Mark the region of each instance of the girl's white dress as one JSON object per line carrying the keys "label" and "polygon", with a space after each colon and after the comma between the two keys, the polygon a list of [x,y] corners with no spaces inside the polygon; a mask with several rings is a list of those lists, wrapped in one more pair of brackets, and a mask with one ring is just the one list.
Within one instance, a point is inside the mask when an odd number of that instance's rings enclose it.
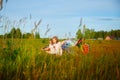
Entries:
{"label": "girl's white dress", "polygon": [[49,46],[50,50],[50,54],[57,54],[62,55],[62,47],[60,46],[62,46],[61,42],[59,42],[55,44],[50,44]]}

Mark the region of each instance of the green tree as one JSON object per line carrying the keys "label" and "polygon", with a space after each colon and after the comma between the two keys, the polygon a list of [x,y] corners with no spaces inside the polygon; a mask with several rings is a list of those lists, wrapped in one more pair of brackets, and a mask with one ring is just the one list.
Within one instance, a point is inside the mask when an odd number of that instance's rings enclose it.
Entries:
{"label": "green tree", "polygon": [[107,32],[108,31],[104,31],[104,39],[107,35],[106,36]]}
{"label": "green tree", "polygon": [[104,38],[104,31],[102,31],[104,30],[100,31],[100,37],[103,38]]}
{"label": "green tree", "polygon": [[15,29],[14,27],[13,27],[10,32],[10,33],[7,34],[7,37],[10,38],[21,38],[22,34],[20,28]]}
{"label": "green tree", "polygon": [[80,29],[79,28],[76,34],[76,38],[78,39],[83,37],[83,36]]}
{"label": "green tree", "polygon": [[85,37],[86,39],[90,39],[91,32],[90,29],[86,28],[85,31]]}
{"label": "green tree", "polygon": [[35,37],[36,39],[40,39],[40,35],[39,32],[35,32]]}
{"label": "green tree", "polygon": [[95,35],[95,33],[94,29],[91,29],[90,32],[90,38],[93,39]]}
{"label": "green tree", "polygon": [[21,38],[22,36],[22,34],[20,28],[17,28],[16,31],[16,36],[15,34],[16,38]]}
{"label": "green tree", "polygon": [[31,33],[25,33],[27,34],[23,34],[23,38],[26,39],[30,37],[31,35]]}
{"label": "green tree", "polygon": [[0,35],[1,40],[3,37],[3,35]]}
{"label": "green tree", "polygon": [[116,30],[116,37],[117,39],[120,38],[120,30]]}
{"label": "green tree", "polygon": [[16,36],[16,29],[13,27],[10,32],[10,36],[11,38],[15,38]]}

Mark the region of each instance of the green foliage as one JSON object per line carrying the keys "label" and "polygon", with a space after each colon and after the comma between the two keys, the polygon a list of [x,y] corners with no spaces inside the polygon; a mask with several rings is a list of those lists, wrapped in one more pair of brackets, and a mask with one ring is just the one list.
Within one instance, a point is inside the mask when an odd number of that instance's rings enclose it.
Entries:
{"label": "green foliage", "polygon": [[15,29],[14,26],[9,33],[4,34],[4,38],[21,38],[22,36],[21,30],[19,28]]}
{"label": "green foliage", "polygon": [[0,35],[1,40],[3,37],[3,35]]}
{"label": "green foliage", "polygon": [[82,36],[83,38],[83,36],[80,29],[79,28],[76,34],[77,39],[80,39]]}
{"label": "green foliage", "polygon": [[94,39],[101,38],[105,39],[106,36],[112,36],[116,38],[116,39],[120,38],[120,30],[116,30],[106,31],[100,30],[102,31],[94,31],[94,29],[85,28],[87,27],[84,25],[84,32],[83,30],[84,34],[82,33],[80,29],[79,28],[76,34],[76,38],[78,39],[83,37],[87,39]]}
{"label": "green foliage", "polygon": [[16,30],[16,38],[21,38],[22,34],[20,29],[18,27]]}
{"label": "green foliage", "polygon": [[84,27],[82,28],[84,28],[82,33],[80,29],[79,28],[76,34],[77,39],[84,37],[84,38],[89,39],[93,39],[95,37],[95,33],[94,29],[91,29],[91,30],[87,28],[86,28],[85,24]]}
{"label": "green foliage", "polygon": [[32,34],[31,33],[27,33],[22,35],[24,36],[21,38],[28,39]]}
{"label": "green foliage", "polygon": [[90,30],[86,28],[85,31],[85,37],[86,39],[90,39],[91,37],[90,33],[91,35],[91,30]]}
{"label": "green foliage", "polygon": [[31,37],[33,38],[40,39],[40,35],[39,32],[35,32],[35,34],[28,33],[22,34],[21,30],[19,29],[21,28],[17,28],[17,29],[13,27],[9,33],[5,33],[4,35],[0,35],[0,38],[3,38],[4,36],[5,39],[10,38],[20,38],[18,39],[22,38],[27,39]]}
{"label": "green foliage", "polygon": [[40,39],[40,35],[39,32],[35,32],[35,37],[36,39]]}

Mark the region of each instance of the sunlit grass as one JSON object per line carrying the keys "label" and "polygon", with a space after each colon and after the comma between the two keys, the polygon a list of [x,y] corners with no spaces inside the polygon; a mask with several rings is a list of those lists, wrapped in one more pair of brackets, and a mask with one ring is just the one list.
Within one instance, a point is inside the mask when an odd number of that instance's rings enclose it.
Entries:
{"label": "sunlit grass", "polygon": [[120,42],[118,41],[86,41],[90,46],[90,51],[87,55],[83,55],[80,49],[76,47],[73,47],[71,52],[69,53],[64,52],[62,56],[55,55],[51,55],[41,51],[41,48],[48,44],[48,43],[47,39],[43,44],[43,40],[37,39],[21,39],[23,40],[17,39],[13,39],[13,42],[11,39],[4,41],[3,40],[0,40],[0,80],[119,80],[120,78],[120,52],[119,48]]}

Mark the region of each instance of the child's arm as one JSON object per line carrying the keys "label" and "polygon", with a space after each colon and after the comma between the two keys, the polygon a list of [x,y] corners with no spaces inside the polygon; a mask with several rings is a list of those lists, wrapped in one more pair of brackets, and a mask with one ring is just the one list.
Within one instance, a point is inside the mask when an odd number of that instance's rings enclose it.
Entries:
{"label": "child's arm", "polygon": [[43,50],[48,51],[51,49],[48,47]]}
{"label": "child's arm", "polygon": [[44,46],[46,47],[42,48],[42,50],[47,51],[51,50],[50,49],[49,46]]}

